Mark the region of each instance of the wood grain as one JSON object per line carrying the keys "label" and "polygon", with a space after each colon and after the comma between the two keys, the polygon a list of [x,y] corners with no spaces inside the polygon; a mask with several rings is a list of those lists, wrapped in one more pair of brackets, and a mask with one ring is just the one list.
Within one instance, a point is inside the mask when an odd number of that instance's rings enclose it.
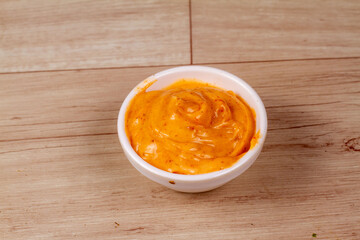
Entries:
{"label": "wood grain", "polygon": [[258,1],[230,0],[211,1],[199,0],[192,0],[192,17],[193,63],[235,62],[289,59],[328,58],[351,57],[360,57],[360,1],[352,0],[341,1],[336,0],[274,1],[262,0]]}
{"label": "wood grain", "polygon": [[301,61],[212,65],[236,74],[249,82],[259,93],[267,107],[269,122],[269,132],[263,152],[252,168],[236,179],[220,188],[210,192],[199,194],[185,194],[174,192],[148,180],[137,172],[129,163],[124,156],[116,135],[116,119],[121,103],[127,94],[141,79],[165,68],[143,68],[0,74],[0,204],[0,238],[9,240],[24,239],[239,239],[314,239],[311,234],[316,233],[318,239],[360,239],[360,187],[358,183],[360,175],[359,161],[360,135],[359,125],[360,115],[360,59],[343,60]]}
{"label": "wood grain", "polygon": [[166,65],[177,64],[186,64],[190,62],[189,44],[189,28],[188,1],[183,0],[167,1],[162,0],[138,1],[85,1],[79,0],[53,1],[35,0],[30,2],[25,0],[15,1],[0,1],[0,72],[15,72],[64,69],[102,68],[132,66]]}

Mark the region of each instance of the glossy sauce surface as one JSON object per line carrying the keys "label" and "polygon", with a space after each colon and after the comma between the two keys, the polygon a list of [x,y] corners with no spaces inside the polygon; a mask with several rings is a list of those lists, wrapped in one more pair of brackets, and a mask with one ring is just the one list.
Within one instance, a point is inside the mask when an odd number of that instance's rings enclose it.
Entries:
{"label": "glossy sauce surface", "polygon": [[152,165],[158,168],[169,172],[183,174],[202,174],[224,169],[230,167],[236,162],[254,145],[259,134],[255,134],[255,114],[242,98],[231,92],[194,80],[180,80],[165,89],[146,92],[145,88],[133,98],[127,110],[125,124],[127,135],[133,148],[139,156]]}

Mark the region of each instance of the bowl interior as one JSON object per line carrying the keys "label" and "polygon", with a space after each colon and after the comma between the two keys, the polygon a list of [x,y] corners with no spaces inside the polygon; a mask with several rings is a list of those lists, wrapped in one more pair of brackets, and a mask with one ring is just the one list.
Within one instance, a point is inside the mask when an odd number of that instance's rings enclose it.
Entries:
{"label": "bowl interior", "polygon": [[[187,66],[183,67],[178,67],[163,71],[151,76],[143,81],[136,87],[132,90],[125,100],[121,108],[119,115],[118,128],[120,141],[125,151],[136,161],[148,170],[164,177],[168,177],[185,180],[188,179],[198,180],[202,179],[215,177],[240,167],[253,155],[260,151],[266,136],[267,128],[267,118],[264,106],[258,94],[244,81],[232,74],[215,68],[199,66]],[[210,173],[195,175],[183,175],[170,173],[156,168],[149,164],[138,156],[131,146],[125,133],[125,126],[124,121],[126,109],[131,100],[137,93],[139,89],[143,89],[149,82],[155,82],[146,90],[149,91],[162,89],[177,81],[180,79],[194,79],[209,83],[224,89],[232,91],[243,98],[256,113],[256,131],[260,131],[260,137],[258,143],[241,158],[241,160],[236,163],[231,167],[220,171]]]}

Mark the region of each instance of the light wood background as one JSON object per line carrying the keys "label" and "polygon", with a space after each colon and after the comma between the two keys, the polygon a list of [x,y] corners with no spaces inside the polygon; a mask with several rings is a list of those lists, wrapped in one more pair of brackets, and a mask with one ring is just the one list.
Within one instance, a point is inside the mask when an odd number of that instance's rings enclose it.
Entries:
{"label": "light wood background", "polygon": [[[249,239],[310,239],[359,240],[360,234],[360,2],[356,0],[268,1],[152,1],[23,1],[2,0],[0,4],[0,239],[10,240],[21,239]],[[241,176],[220,188],[206,193],[188,194],[175,192],[150,181],[137,172],[126,159],[117,138],[116,125],[118,111],[125,96],[137,83],[152,74],[170,67],[189,64],[203,64],[227,70],[248,81],[261,96],[268,111],[269,131],[263,152],[254,165]]]}

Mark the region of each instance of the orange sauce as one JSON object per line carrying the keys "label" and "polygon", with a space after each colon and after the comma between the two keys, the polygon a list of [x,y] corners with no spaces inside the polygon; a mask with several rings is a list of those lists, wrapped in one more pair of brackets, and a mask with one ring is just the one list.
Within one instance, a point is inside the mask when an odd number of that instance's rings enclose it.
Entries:
{"label": "orange sauce", "polygon": [[125,119],[126,132],[132,146],[139,156],[152,165],[158,168],[169,172],[181,174],[202,174],[224,169],[230,167],[241,158],[243,154],[256,144],[259,134],[255,132],[255,113],[242,98],[231,91],[226,91],[220,88],[199,81],[182,79],[162,90],[146,92],[146,88],[141,90],[133,99],[128,107]]}

